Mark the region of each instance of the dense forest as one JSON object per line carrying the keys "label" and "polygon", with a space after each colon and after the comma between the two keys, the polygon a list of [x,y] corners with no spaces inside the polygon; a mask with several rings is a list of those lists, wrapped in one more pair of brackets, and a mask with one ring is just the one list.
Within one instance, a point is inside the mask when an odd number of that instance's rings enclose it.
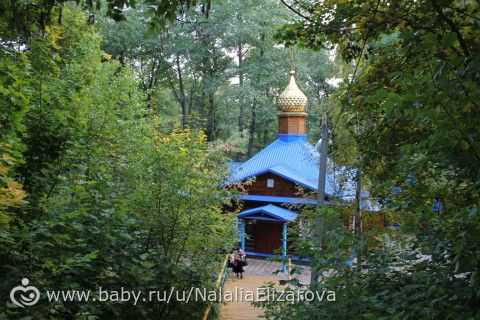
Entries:
{"label": "dense forest", "polygon": [[[130,304],[111,302],[41,302],[30,308],[17,308],[9,302],[10,290],[26,278],[44,290],[89,290],[99,286],[140,290],[200,287],[214,288],[214,278],[225,255],[238,241],[234,214],[225,214],[238,190],[223,188],[229,173],[228,161],[245,161],[276,138],[278,124],[275,100],[288,81],[288,70],[296,70],[297,82],[308,98],[308,134],[313,144],[320,138],[321,125],[328,123],[330,159],[354,173],[358,199],[347,206],[308,207],[301,213],[323,223],[321,231],[296,240],[295,251],[312,259],[311,268],[323,276],[311,288],[336,290],[337,302],[322,301],[289,303],[274,301],[259,303],[268,319],[479,319],[480,313],[480,2],[473,0],[369,0],[365,1],[149,0],[45,1],[15,0],[0,2],[0,319],[201,319],[208,302],[184,303],[180,301]],[[365,189],[395,230],[369,226],[374,214],[361,207],[361,192]],[[356,217],[353,230],[344,223],[346,213]],[[291,291],[303,286],[294,276],[288,283]]]}

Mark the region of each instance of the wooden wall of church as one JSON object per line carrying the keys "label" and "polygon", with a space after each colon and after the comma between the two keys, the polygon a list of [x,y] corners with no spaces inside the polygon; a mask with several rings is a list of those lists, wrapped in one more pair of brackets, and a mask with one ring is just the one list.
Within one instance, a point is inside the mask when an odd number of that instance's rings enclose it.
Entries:
{"label": "wooden wall of church", "polygon": [[[298,197],[298,188],[296,184],[292,182],[277,175],[270,173],[265,173],[257,176],[255,181],[251,185],[245,186],[245,188],[248,194],[257,195],[275,196],[292,197]],[[272,188],[267,186],[267,179],[274,179],[274,187]]]}

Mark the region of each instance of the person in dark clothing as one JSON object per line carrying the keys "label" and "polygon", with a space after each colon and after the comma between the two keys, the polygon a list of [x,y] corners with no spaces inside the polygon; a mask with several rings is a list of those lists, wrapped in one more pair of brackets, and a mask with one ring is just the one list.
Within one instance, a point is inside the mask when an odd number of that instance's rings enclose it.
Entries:
{"label": "person in dark clothing", "polygon": [[246,254],[238,247],[232,254],[230,257],[230,262],[232,266],[232,270],[236,275],[237,279],[240,275],[240,278],[243,278],[243,275],[244,271],[243,266],[246,264],[244,263],[246,256]]}

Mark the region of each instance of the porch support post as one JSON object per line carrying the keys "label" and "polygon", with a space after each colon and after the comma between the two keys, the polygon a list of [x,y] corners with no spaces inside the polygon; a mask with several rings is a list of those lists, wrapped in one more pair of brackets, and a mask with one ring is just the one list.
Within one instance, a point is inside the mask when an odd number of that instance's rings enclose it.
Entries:
{"label": "porch support post", "polygon": [[283,241],[282,260],[282,272],[285,273],[287,272],[287,265],[286,267],[287,261],[287,222],[283,223]]}
{"label": "porch support post", "polygon": [[241,248],[244,252],[245,250],[245,220],[241,219],[240,221],[241,225]]}

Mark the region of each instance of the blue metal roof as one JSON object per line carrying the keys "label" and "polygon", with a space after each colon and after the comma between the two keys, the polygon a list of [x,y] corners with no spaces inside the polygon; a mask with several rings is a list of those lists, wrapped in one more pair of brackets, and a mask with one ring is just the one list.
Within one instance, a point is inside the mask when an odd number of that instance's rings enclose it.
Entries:
{"label": "blue metal roof", "polygon": [[243,164],[243,162],[238,162],[232,161],[227,163],[229,167],[229,169],[233,171],[235,170]]}
{"label": "blue metal roof", "polygon": [[277,139],[287,142],[290,142],[296,140],[300,140],[306,142],[308,141],[307,136],[306,134],[278,134],[277,137]]}
{"label": "blue metal roof", "polygon": [[263,206],[242,211],[236,216],[239,218],[248,219],[269,220],[285,222],[292,222],[298,217],[298,213],[289,210],[270,204]]}
{"label": "blue metal roof", "polygon": [[[231,182],[235,182],[245,180],[263,173],[271,172],[307,188],[316,191],[318,183],[318,164],[319,154],[311,144],[306,141],[306,135],[280,135],[279,134],[278,139],[250,159],[232,170]],[[335,183],[333,175],[327,172],[326,191],[327,195],[332,195],[335,190]],[[288,136],[288,140],[284,137]]]}
{"label": "blue metal roof", "polygon": [[[227,184],[243,181],[268,172],[272,173],[313,191],[317,191],[319,169],[318,165],[319,157],[319,153],[307,140],[307,135],[289,134],[278,134],[276,140],[244,163],[236,162],[231,163],[230,168],[230,178]],[[353,201],[355,197],[355,185],[354,178],[355,172],[343,167],[336,166],[330,159],[327,159],[326,192],[327,196],[346,201]],[[379,206],[368,200],[363,200],[361,204],[364,209],[375,211],[379,211]],[[369,193],[365,189],[362,193],[362,199],[369,199]],[[269,202],[275,202],[280,203],[284,201],[269,200]],[[340,176],[343,176],[343,183],[340,183]],[[287,201],[283,203],[295,203]]]}
{"label": "blue metal roof", "polygon": [[241,200],[255,201],[262,202],[286,203],[291,204],[317,204],[316,199],[302,198],[286,197],[278,196],[274,196],[252,195],[238,195],[237,198]]}

